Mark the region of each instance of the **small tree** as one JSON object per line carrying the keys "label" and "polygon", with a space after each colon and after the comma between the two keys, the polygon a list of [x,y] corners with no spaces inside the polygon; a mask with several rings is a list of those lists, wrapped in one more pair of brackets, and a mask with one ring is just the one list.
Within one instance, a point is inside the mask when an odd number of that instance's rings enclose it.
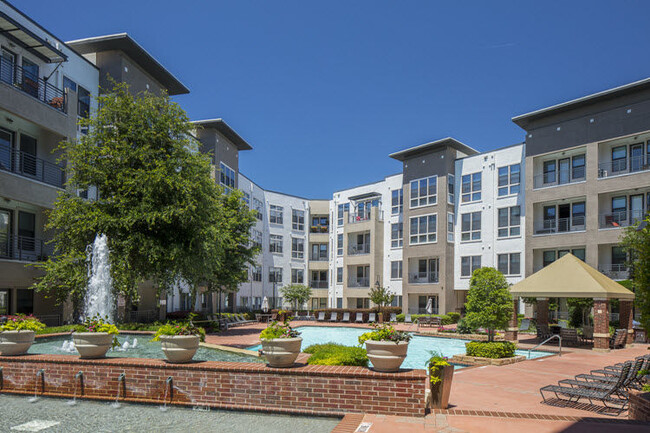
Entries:
{"label": "small tree", "polygon": [[369,296],[371,301],[378,306],[379,313],[382,313],[382,308],[392,303],[395,295],[386,288],[378,286],[376,286],[370,289]]}
{"label": "small tree", "polygon": [[623,284],[635,292],[635,300],[634,302],[636,311],[641,313],[640,321],[642,325],[646,330],[650,330],[650,216],[647,216],[641,226],[637,224],[627,228],[621,240],[621,244],[627,252],[630,269],[631,284],[627,283]]}
{"label": "small tree", "polygon": [[503,329],[507,326],[513,311],[513,302],[506,279],[500,271],[490,267],[486,267],[475,270],[471,278],[469,292],[467,297],[466,308],[467,313],[465,318],[466,323],[474,328],[484,327],[488,333],[488,342],[494,341],[494,334],[496,329]]}
{"label": "small tree", "polygon": [[280,289],[284,299],[295,306],[296,310],[297,309],[311,298],[312,293],[311,289],[307,286],[299,284],[291,284]]}

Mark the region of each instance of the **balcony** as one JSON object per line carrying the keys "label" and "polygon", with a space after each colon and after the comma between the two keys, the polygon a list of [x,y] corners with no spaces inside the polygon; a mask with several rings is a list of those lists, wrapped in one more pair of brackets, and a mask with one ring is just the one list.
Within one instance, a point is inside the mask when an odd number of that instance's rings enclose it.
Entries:
{"label": "balcony", "polygon": [[537,235],[541,235],[562,233],[584,231],[585,229],[585,216],[575,216],[572,218],[568,218],[548,219],[541,221],[535,222],[534,233]]}
{"label": "balcony", "polygon": [[310,257],[310,261],[321,262],[325,262],[329,260],[327,255],[311,255]]}
{"label": "balcony", "polygon": [[311,280],[310,283],[310,288],[315,289],[327,289],[328,287],[328,283],[327,281],[317,280]]}
{"label": "balcony", "polygon": [[348,283],[348,287],[353,288],[369,288],[370,286],[369,282],[370,284],[369,278],[352,278],[354,279],[350,279]]}
{"label": "balcony", "polygon": [[599,265],[598,270],[602,273],[614,280],[625,280],[629,278],[629,268],[624,264],[606,264],[604,265]]}
{"label": "balcony", "polygon": [[0,170],[10,172],[24,177],[42,182],[62,189],[65,181],[65,170],[60,166],[36,157],[28,153],[13,149],[9,146],[2,144],[0,146]]}
{"label": "balcony", "polygon": [[9,85],[18,90],[23,92],[45,104],[61,112],[65,112],[66,103],[64,92],[43,79],[33,75],[7,58],[0,57],[0,81]]}
{"label": "balcony", "polygon": [[585,166],[580,167],[576,167],[572,169],[555,171],[546,173],[542,173],[534,176],[533,181],[533,188],[536,189],[568,184],[583,182],[586,180],[585,171]]}
{"label": "balcony", "polygon": [[370,252],[370,246],[369,242],[364,244],[354,244],[349,246],[348,250],[348,254],[351,255],[358,255],[369,254]]}
{"label": "balcony", "polygon": [[32,262],[44,260],[53,253],[53,246],[45,244],[45,241],[36,238],[24,236],[8,235],[1,234],[0,237],[0,259],[26,261]]}
{"label": "balcony", "polygon": [[329,231],[329,225],[314,225],[310,226],[310,233],[328,233]]}
{"label": "balcony", "polygon": [[614,228],[627,227],[633,225],[639,221],[643,220],[645,216],[645,212],[640,210],[635,210],[625,211],[626,210],[614,212],[599,214],[599,228],[603,229],[608,228]]}
{"label": "balcony", "polygon": [[408,279],[409,284],[424,284],[439,283],[439,276],[438,272],[419,272],[417,273],[413,273],[409,274]]}
{"label": "balcony", "polygon": [[[372,212],[368,211],[366,212],[350,213],[348,217],[348,222],[351,224],[364,222],[372,220]],[[383,211],[377,209],[377,216],[380,221],[384,220],[383,219]]]}
{"label": "balcony", "polygon": [[599,162],[598,175],[599,178],[605,178],[629,173],[642,172],[650,170],[650,160],[648,163],[644,162],[644,156],[642,155],[636,156],[600,163]]}

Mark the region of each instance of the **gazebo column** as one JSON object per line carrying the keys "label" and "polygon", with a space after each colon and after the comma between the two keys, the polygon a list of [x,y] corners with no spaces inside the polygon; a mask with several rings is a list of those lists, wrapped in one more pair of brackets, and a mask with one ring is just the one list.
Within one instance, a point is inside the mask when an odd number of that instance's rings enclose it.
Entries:
{"label": "gazebo column", "polygon": [[620,300],[619,315],[620,328],[627,328],[627,336],[626,343],[630,344],[634,342],[633,327],[633,317],[632,310],[633,302],[630,300]]}
{"label": "gazebo column", "polygon": [[518,306],[519,302],[518,298],[513,298],[513,312],[508,324],[508,328],[506,329],[505,338],[506,340],[511,341],[517,342],[518,338]]}
{"label": "gazebo column", "polygon": [[609,303],[608,299],[602,298],[594,298],[594,329],[593,338],[594,336],[593,350],[598,351],[609,351],[609,341],[610,337],[609,330],[609,311],[608,313]]}
{"label": "gazebo column", "polygon": [[537,298],[536,302],[537,310],[537,325],[548,325],[549,321],[548,322],[549,306],[549,298]]}

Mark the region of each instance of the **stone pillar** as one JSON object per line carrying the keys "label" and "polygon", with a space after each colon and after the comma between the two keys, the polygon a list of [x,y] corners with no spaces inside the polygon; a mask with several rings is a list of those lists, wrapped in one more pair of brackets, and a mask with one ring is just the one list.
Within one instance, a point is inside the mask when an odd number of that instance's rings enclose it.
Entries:
{"label": "stone pillar", "polygon": [[609,314],[608,310],[609,306],[609,302],[607,299],[599,298],[594,298],[594,333],[593,335],[594,339],[593,350],[598,351],[609,351],[609,341],[610,337],[609,332]]}
{"label": "stone pillar", "polygon": [[548,325],[549,321],[548,322],[549,306],[549,302],[548,298],[537,298],[536,302],[537,308],[537,325]]}
{"label": "stone pillar", "polygon": [[624,328],[627,329],[627,336],[626,343],[630,344],[634,342],[633,325],[633,302],[630,300],[620,300],[619,315],[620,328]]}
{"label": "stone pillar", "polygon": [[519,302],[518,298],[514,298],[513,303],[513,311],[506,330],[505,336],[505,340],[517,342],[518,338],[518,310]]}

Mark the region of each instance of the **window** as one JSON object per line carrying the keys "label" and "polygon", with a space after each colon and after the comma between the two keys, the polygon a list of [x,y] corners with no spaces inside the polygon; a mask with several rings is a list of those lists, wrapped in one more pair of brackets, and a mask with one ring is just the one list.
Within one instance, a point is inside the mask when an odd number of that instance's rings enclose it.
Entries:
{"label": "window", "polygon": [[500,238],[520,236],[520,205],[507,208],[502,208],[498,209],[498,237]]}
{"label": "window", "polygon": [[437,203],[437,176],[432,176],[430,177],[411,181],[410,186],[410,206],[411,208],[429,205],[433,205]]}
{"label": "window", "polygon": [[403,262],[401,261],[391,261],[391,279],[401,279],[402,277],[402,272]]}
{"label": "window", "polygon": [[291,271],[291,280],[292,284],[303,284],[304,282],[304,270],[302,269],[298,269],[292,268]]}
{"label": "window", "polygon": [[555,183],[556,179],[556,163],[555,159],[550,161],[544,161],[543,166],[543,184]]}
{"label": "window", "polygon": [[63,88],[65,89],[69,89],[73,91],[77,92],[77,86],[76,82],[64,75],[63,80]]}
{"label": "window", "polygon": [[283,225],[283,208],[282,206],[274,205],[270,205],[269,221],[273,224]]}
{"label": "window", "polygon": [[481,172],[471,174],[462,176],[462,203],[477,201],[481,201],[481,197],[482,181],[481,183],[482,176]]}
{"label": "window", "polygon": [[395,223],[391,224],[391,248],[399,248],[403,246],[403,222],[398,222],[400,223]]}
{"label": "window", "polygon": [[338,256],[342,256],[344,247],[343,246],[343,234],[338,234],[337,237],[337,254]]}
{"label": "window", "polygon": [[448,203],[450,204],[454,204],[455,198],[455,177],[452,173],[447,175],[448,187]]}
{"label": "window", "polygon": [[612,172],[618,172],[626,170],[627,166],[627,146],[621,146],[612,148],[611,155],[612,153]]}
{"label": "window", "polygon": [[461,277],[470,277],[475,270],[481,268],[481,256],[465,256],[461,258]]}
{"label": "window", "polygon": [[276,267],[270,267],[269,270],[269,282],[272,283],[282,283],[282,268]]}
{"label": "window", "polygon": [[299,259],[305,258],[304,257],[304,239],[302,238],[292,238],[292,258]]}
{"label": "window", "polygon": [[251,238],[253,246],[257,247],[260,249],[262,248],[262,244],[263,240],[262,236],[263,236],[261,231],[254,229],[252,229]]}
{"label": "window", "polygon": [[84,118],[89,118],[90,106],[90,92],[82,87],[78,85],[78,98],[77,111],[77,115]]}
{"label": "window", "polygon": [[447,216],[448,216],[447,221],[447,235],[448,242],[454,242],[454,213],[448,213]]}
{"label": "window", "polygon": [[437,214],[430,214],[432,215],[427,215],[410,218],[410,244],[419,244],[437,242]]}
{"label": "window", "polygon": [[497,265],[498,269],[502,274],[507,275],[520,275],[520,253],[510,253],[508,254],[498,254],[497,259]]}
{"label": "window", "polygon": [[250,208],[250,194],[246,192],[242,192],[242,199],[246,206]]}
{"label": "window", "polygon": [[403,190],[401,187],[400,189],[392,191],[391,212],[392,215],[397,215],[403,213]]}
{"label": "window", "polygon": [[498,168],[498,197],[517,194],[520,192],[520,163],[508,166]]}
{"label": "window", "polygon": [[252,280],[256,282],[261,282],[262,280],[262,270],[261,266],[253,266],[252,269]]}
{"label": "window", "polygon": [[461,215],[461,241],[480,240],[481,238],[481,211],[477,212],[467,213]]}
{"label": "window", "polygon": [[262,221],[263,219],[263,202],[255,198],[253,198],[253,208],[255,212],[255,216],[258,220]]}
{"label": "window", "polygon": [[321,270],[323,271],[311,271],[311,275],[310,286],[312,288],[320,289],[324,289],[328,288],[327,271]]}
{"label": "window", "polygon": [[575,256],[585,262],[585,248],[573,248],[571,249],[549,250],[543,251],[543,267],[547,266],[554,262],[555,260],[560,258],[569,253],[573,254]]}
{"label": "window", "polygon": [[619,246],[615,246],[611,248],[611,265],[615,265],[612,270],[618,271],[622,269],[625,265],[627,260],[627,256],[624,248]]}
{"label": "window", "polygon": [[229,167],[222,162],[220,162],[220,183],[225,189],[228,194],[235,186],[235,172]]}
{"label": "window", "polygon": [[417,259],[417,269],[416,273],[409,275],[409,282],[417,284],[438,283],[439,281],[439,261],[438,257],[433,259]]}
{"label": "window", "polygon": [[350,206],[349,202],[344,204],[342,204],[338,205],[337,216],[337,223],[339,226],[343,225],[344,219],[344,214],[345,212],[349,212]]}
{"label": "window", "polygon": [[343,267],[337,267],[337,273],[336,282],[339,283],[343,283]]}
{"label": "window", "polygon": [[300,231],[304,231],[304,224],[305,222],[304,211],[295,209],[292,209],[292,229],[295,230]]}
{"label": "window", "polygon": [[329,216],[313,216],[311,219],[310,233],[327,233],[329,230]]}
{"label": "window", "polygon": [[543,254],[543,267],[545,267],[554,262],[556,257],[556,251],[552,250],[553,251],[544,251]]}
{"label": "window", "polygon": [[581,155],[577,155],[572,157],[572,179],[576,180],[585,178],[585,154]]}
{"label": "window", "polygon": [[270,234],[269,252],[278,254],[282,254],[283,252],[283,237],[282,235],[278,235]]}
{"label": "window", "polygon": [[572,203],[572,226],[584,229],[585,223],[585,202]]}
{"label": "window", "polygon": [[328,261],[328,244],[311,244],[311,255],[310,260],[315,261]]}

